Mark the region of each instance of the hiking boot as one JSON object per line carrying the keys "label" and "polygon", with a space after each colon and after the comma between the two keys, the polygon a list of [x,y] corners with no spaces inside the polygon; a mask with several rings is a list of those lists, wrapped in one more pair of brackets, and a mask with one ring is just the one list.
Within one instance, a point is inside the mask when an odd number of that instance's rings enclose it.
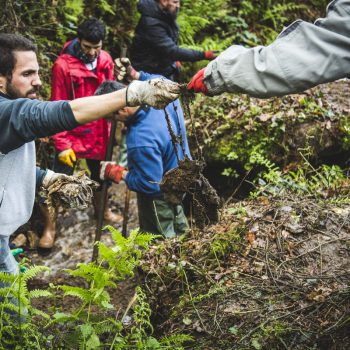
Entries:
{"label": "hiking boot", "polygon": [[[104,211],[104,220],[110,224],[113,225],[117,224],[121,224],[123,220],[123,216],[119,214],[113,212],[108,206],[108,198],[106,198],[105,206]],[[100,205],[101,201],[101,192],[95,192],[94,194],[93,203],[95,212],[94,215],[96,219],[98,218]]]}
{"label": "hiking boot", "polygon": [[42,236],[41,237],[38,244],[38,248],[45,249],[50,249],[53,247],[55,239],[56,233],[56,213],[53,218],[49,213],[48,208],[49,207],[42,205],[40,205],[41,211],[44,216],[45,220],[45,225]]}

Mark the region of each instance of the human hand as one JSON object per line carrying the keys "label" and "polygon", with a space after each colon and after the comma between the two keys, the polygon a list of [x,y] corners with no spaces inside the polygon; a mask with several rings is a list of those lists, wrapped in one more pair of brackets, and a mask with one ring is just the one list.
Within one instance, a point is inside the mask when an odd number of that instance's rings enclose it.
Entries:
{"label": "human hand", "polygon": [[71,148],[68,149],[63,151],[58,154],[58,158],[60,162],[73,168],[76,161],[77,160],[76,157],[74,150]]}
{"label": "human hand", "polygon": [[63,179],[68,179],[69,177],[68,175],[60,173],[57,173],[49,169],[47,170],[42,182],[42,187],[46,189],[47,189],[57,181]]}
{"label": "human hand", "polygon": [[121,166],[115,162],[105,161],[101,161],[100,166],[100,179],[103,180],[110,180],[118,184],[121,181],[125,168]]}
{"label": "human hand", "polygon": [[200,70],[193,76],[193,77],[189,84],[187,85],[187,89],[196,93],[200,93],[199,92],[206,94],[208,93],[208,90],[206,86],[203,81],[205,68],[204,68]]}
{"label": "human hand", "polygon": [[218,55],[219,51],[213,50],[208,50],[204,52],[204,56],[206,60],[214,60]]}
{"label": "human hand", "polygon": [[140,75],[140,73],[138,72],[133,68],[129,59],[125,57],[121,58],[119,58],[115,59],[114,64],[115,62],[114,71],[114,75],[117,81],[127,83],[129,83],[134,80],[138,80]]}
{"label": "human hand", "polygon": [[146,81],[134,81],[127,87],[126,94],[126,106],[138,106],[144,104],[149,105],[157,109],[162,109],[168,104],[178,98],[180,92],[180,88],[179,84],[163,78],[159,78]]}

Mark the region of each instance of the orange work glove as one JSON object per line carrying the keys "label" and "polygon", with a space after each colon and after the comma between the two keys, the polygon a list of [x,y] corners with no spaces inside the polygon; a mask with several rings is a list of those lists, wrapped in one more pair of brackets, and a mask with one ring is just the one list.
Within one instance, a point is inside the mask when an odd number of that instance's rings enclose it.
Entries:
{"label": "orange work glove", "polygon": [[125,168],[114,162],[105,161],[101,161],[100,166],[100,179],[103,180],[110,180],[118,184],[121,181],[123,174],[126,170]]}
{"label": "orange work glove", "polygon": [[187,89],[196,93],[200,92],[206,94],[208,93],[208,90],[203,81],[205,68],[203,68],[195,74],[190,82],[187,86]]}
{"label": "orange work glove", "polygon": [[74,167],[74,163],[77,161],[76,156],[74,150],[71,148],[68,149],[63,151],[58,154],[58,158],[60,162],[71,167]]}
{"label": "orange work glove", "polygon": [[208,50],[204,52],[204,56],[206,60],[213,60],[217,57],[218,51],[210,50]]}

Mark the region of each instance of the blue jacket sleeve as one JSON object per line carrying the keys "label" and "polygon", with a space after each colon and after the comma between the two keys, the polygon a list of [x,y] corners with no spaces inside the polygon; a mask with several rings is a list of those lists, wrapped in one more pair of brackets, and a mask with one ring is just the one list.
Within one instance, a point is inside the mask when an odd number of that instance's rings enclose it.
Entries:
{"label": "blue jacket sleeve", "polygon": [[38,189],[42,184],[44,178],[47,172],[47,170],[44,170],[38,167],[36,167],[36,189]]}
{"label": "blue jacket sleeve", "polygon": [[74,116],[68,101],[42,102],[37,100],[23,99],[10,100],[6,98],[0,98],[0,152],[5,154],[39,137],[49,136],[65,130],[71,130],[79,125]]}
{"label": "blue jacket sleeve", "polygon": [[157,78],[165,78],[161,75],[157,74],[153,74],[142,71],[139,71],[140,75],[139,80],[141,81],[145,81]]}
{"label": "blue jacket sleeve", "polygon": [[163,172],[162,155],[159,149],[151,147],[137,147],[135,148],[128,149],[128,162],[129,170],[126,179],[127,186],[133,191],[142,193],[154,197],[160,197],[161,193],[159,184],[163,176]]}

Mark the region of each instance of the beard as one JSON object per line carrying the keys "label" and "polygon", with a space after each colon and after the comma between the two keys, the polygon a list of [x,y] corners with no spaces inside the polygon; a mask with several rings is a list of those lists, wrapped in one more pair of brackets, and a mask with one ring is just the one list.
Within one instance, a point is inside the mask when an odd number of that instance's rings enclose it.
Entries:
{"label": "beard", "polygon": [[12,99],[21,98],[29,98],[28,96],[31,94],[36,93],[39,91],[39,87],[37,86],[32,87],[31,89],[24,93],[21,93],[16,87],[11,84],[11,82],[10,80],[7,84],[6,88],[6,92],[8,96]]}
{"label": "beard", "polygon": [[173,20],[176,20],[178,16],[179,12],[179,8],[175,9],[177,10],[172,11],[168,11],[169,15],[171,16]]}

